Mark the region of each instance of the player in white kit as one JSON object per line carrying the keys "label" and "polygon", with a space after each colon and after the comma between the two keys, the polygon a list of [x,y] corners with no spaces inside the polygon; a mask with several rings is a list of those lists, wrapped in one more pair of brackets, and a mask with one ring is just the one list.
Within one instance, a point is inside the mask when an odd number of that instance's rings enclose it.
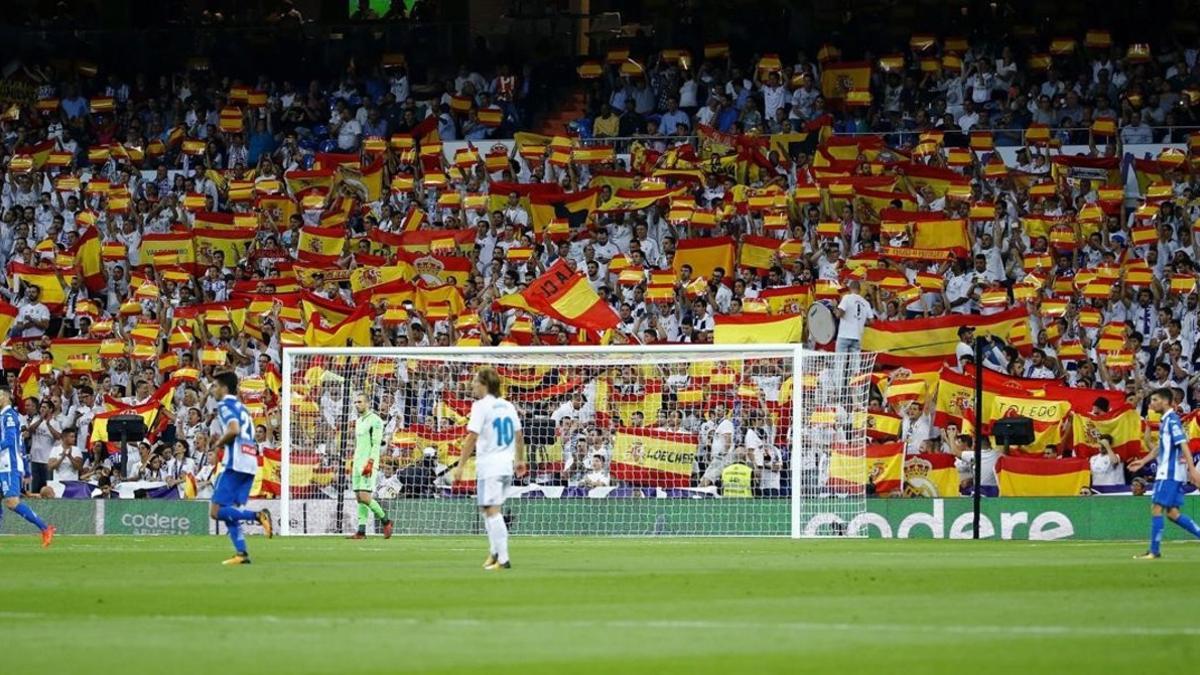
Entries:
{"label": "player in white kit", "polygon": [[477,400],[473,403],[467,426],[468,433],[463,443],[461,456],[453,475],[455,483],[461,480],[464,468],[472,455],[476,455],[477,499],[483,518],[490,545],[490,552],[483,569],[493,571],[511,568],[508,551],[508,529],[501,512],[507,488],[512,484],[513,476],[523,476],[526,472],[524,443],[519,415],[511,403],[500,397],[500,376],[494,368],[482,367],[477,371],[472,383],[473,393]]}

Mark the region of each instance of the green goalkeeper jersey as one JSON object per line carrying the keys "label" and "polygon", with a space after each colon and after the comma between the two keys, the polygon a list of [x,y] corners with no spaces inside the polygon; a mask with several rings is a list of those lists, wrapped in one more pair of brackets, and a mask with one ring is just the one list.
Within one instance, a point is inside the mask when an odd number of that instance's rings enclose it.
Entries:
{"label": "green goalkeeper jersey", "polygon": [[355,420],[355,449],[353,463],[356,475],[359,473],[368,460],[374,460],[375,470],[378,471],[378,466],[381,446],[383,438],[384,426],[380,417],[373,411],[369,411]]}

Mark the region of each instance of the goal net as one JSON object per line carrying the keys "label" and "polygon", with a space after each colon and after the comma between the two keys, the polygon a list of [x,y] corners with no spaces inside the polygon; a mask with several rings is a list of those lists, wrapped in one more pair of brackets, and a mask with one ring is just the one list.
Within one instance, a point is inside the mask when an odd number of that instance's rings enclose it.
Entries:
{"label": "goal net", "polygon": [[[460,480],[454,480],[472,402],[471,381],[479,367],[493,367],[501,377],[502,393],[520,412],[529,470],[507,490],[504,512],[515,535],[661,535],[836,536],[846,534],[841,526],[864,512],[870,478],[865,455],[867,406],[873,355],[814,352],[788,346],[706,346],[642,348],[402,349],[288,349],[284,351],[283,422],[279,478],[283,534],[350,534],[360,526],[352,472],[358,397],[362,396],[384,424],[379,461],[368,483],[398,534],[468,534],[482,531],[475,503],[474,461],[463,465]],[[363,524],[369,534],[382,528],[382,522],[368,515]]]}

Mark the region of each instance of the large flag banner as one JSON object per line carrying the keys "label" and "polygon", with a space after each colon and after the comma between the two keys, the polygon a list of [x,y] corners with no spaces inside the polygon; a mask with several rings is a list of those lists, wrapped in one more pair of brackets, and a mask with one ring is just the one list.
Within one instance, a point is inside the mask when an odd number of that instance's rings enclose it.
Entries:
{"label": "large flag banner", "polygon": [[[944,428],[952,424],[963,430],[964,418],[974,419],[974,375],[959,373],[948,368],[943,368],[939,375],[934,422],[935,426]],[[994,411],[996,397],[1038,397],[1045,396],[1045,380],[1031,380],[1020,378],[1012,378],[986,368],[983,371],[983,410]]]}
{"label": "large flag banner", "polygon": [[613,479],[627,485],[654,487],[689,487],[699,441],[695,434],[627,427],[618,427],[614,437],[610,473]]}
{"label": "large flag banner", "polygon": [[838,494],[858,494],[864,491],[868,482],[874,486],[874,493],[881,496],[891,494],[901,490],[903,482],[904,444],[900,442],[868,445],[863,452],[844,446],[834,446],[831,451],[828,470],[829,476],[827,485],[830,490]]}
{"label": "large flag banner", "polygon": [[1089,460],[1085,458],[1049,459],[1034,457],[1004,456],[997,461],[996,470],[1000,497],[1025,497],[1076,496],[1089,487],[1091,477]]}
{"label": "large flag banner", "polygon": [[946,453],[923,453],[906,457],[904,464],[904,484],[906,496],[915,496],[931,498],[957,496],[961,494],[959,477],[954,456]]}
{"label": "large flag banner", "polygon": [[619,324],[619,317],[605,301],[601,299],[582,274],[570,270],[561,258],[519,294],[500,299],[502,305],[521,307],[518,301],[523,300],[526,307],[577,328],[602,331],[614,328]]}
{"label": "large flag banner", "polygon": [[803,315],[799,314],[744,314],[740,315],[719,315],[715,317],[715,327],[712,341],[717,344],[742,344],[755,343],[776,344],[797,343],[801,340],[803,324]]}
{"label": "large flag banner", "polygon": [[875,322],[867,325],[863,333],[862,346],[863,351],[874,351],[897,356],[953,356],[959,340],[958,329],[963,326],[973,326],[976,336],[993,335],[1012,342],[1014,330],[1027,329],[1028,313],[1024,307],[1020,307],[988,316],[958,315],[926,319],[917,319]]}
{"label": "large flag banner", "polygon": [[1032,444],[1020,446],[1020,450],[1026,453],[1042,454],[1048,444],[1058,446],[1063,441],[1061,431],[1062,423],[1071,408],[1068,402],[1035,397],[998,395],[993,398],[990,418],[984,421],[984,430],[988,429],[990,425],[1001,419],[1011,417],[1027,417],[1033,421],[1034,433],[1034,440]]}
{"label": "large flag banner", "polygon": [[1134,408],[1126,409],[1099,415],[1076,411],[1072,417],[1072,438],[1075,456],[1087,458],[1101,451],[1101,436],[1111,436],[1111,448],[1126,462],[1141,456],[1145,451],[1142,432],[1142,419]]}

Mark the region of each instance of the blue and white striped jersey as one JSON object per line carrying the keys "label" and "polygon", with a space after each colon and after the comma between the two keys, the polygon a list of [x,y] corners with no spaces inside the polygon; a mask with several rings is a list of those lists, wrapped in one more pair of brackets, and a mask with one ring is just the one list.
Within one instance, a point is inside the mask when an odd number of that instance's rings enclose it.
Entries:
{"label": "blue and white striped jersey", "polygon": [[1158,462],[1156,480],[1171,480],[1186,483],[1188,479],[1185,450],[1188,440],[1177,412],[1171,409],[1161,417]]}
{"label": "blue and white striped jersey", "polygon": [[23,446],[21,436],[21,422],[20,417],[15,408],[11,404],[0,411],[0,473],[9,472],[25,473],[23,454]]}
{"label": "blue and white striped jersey", "polygon": [[246,407],[236,396],[228,395],[218,405],[218,413],[223,433],[231,421],[236,421],[239,426],[239,434],[224,449],[223,468],[243,473],[252,474],[257,473],[259,449],[254,437],[254,426],[253,421]]}

